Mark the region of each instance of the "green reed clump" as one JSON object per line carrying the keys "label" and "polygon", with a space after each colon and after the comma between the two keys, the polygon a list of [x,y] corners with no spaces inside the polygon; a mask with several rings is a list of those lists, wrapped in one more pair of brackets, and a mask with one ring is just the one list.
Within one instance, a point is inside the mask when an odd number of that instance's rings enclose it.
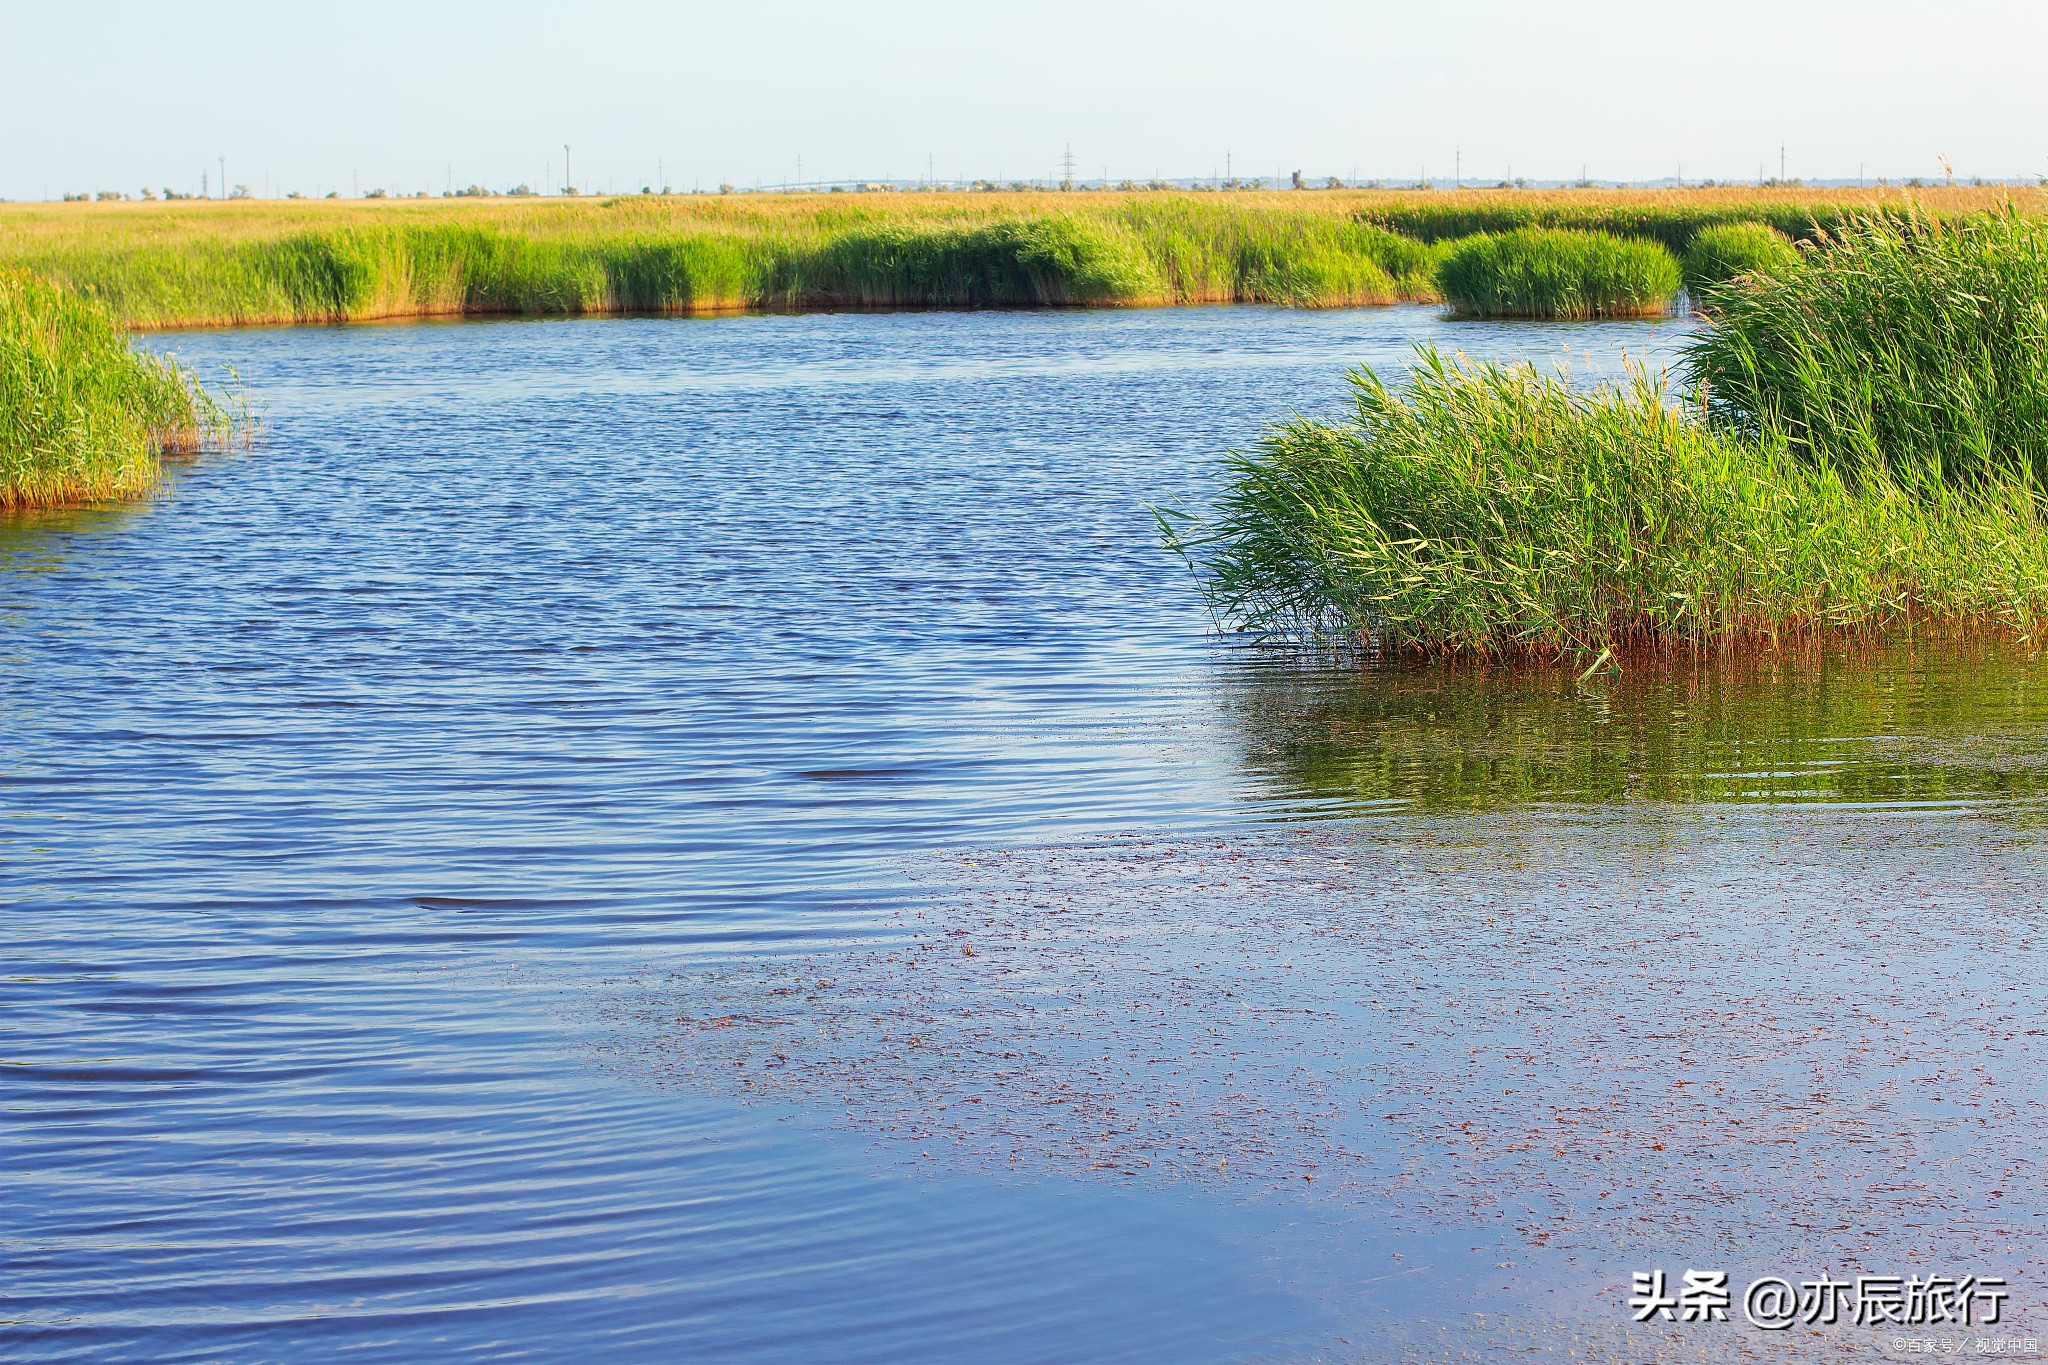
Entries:
{"label": "green reed clump", "polygon": [[1747,222],[1708,226],[1694,236],[1681,261],[1685,287],[1697,302],[1708,288],[1721,285],[1739,276],[1785,267],[1797,261],[1799,254],[1788,237],[1765,223]]}
{"label": "green reed clump", "polygon": [[966,226],[887,223],[857,226],[788,256],[763,302],[787,307],[904,307],[1101,306],[1147,300],[1158,292],[1157,278],[1136,243],[1113,226],[1065,216],[1012,220]]}
{"label": "green reed clump", "polygon": [[1245,235],[1236,251],[1237,280],[1232,295],[1239,301],[1310,307],[1381,305],[1394,302],[1401,294],[1394,276],[1384,267],[1353,225],[1289,225],[1269,234]]}
{"label": "green reed clump", "polygon": [[1531,228],[1467,238],[1451,245],[1438,266],[1437,277],[1444,298],[1462,316],[1477,318],[1507,317],[1557,319],[1645,316],[1667,312],[1680,285],[1679,264],[1661,244],[1600,233]]}
{"label": "green reed clump", "polygon": [[135,350],[104,309],[48,283],[16,273],[0,272],[0,508],[44,506],[136,495],[155,483],[159,452],[190,449],[228,434],[228,415],[171,361]]}
{"label": "green reed clump", "polygon": [[1796,269],[1769,273],[1707,295],[1708,325],[1689,344],[1684,365],[1717,424],[1742,434],[1782,433],[1795,451],[1861,478],[1874,470],[1935,466],[1949,482],[1985,485],[2017,476],[2048,487],[2048,227],[2010,211],[1956,220],[1862,217],[1830,234]]}
{"label": "green reed clump", "polygon": [[1487,655],[1593,656],[1632,645],[1678,642],[1706,646],[1842,630],[1874,630],[1921,618],[1989,621],[2024,635],[2048,607],[2048,544],[2039,497],[2013,481],[1960,489],[1927,465],[1856,478],[1800,457],[1780,441],[1713,431],[1667,403],[1661,383],[1639,372],[1620,388],[1586,394],[1526,367],[1450,361],[1427,348],[1398,392],[1368,370],[1354,373],[1355,409],[1347,422],[1295,419],[1228,461],[1229,482],[1212,516],[1164,519],[1171,543],[1192,563],[1218,618],[1252,630],[1315,638],[1369,638],[1396,649]]}
{"label": "green reed clump", "polygon": [[1174,303],[1235,302],[1314,307],[1374,305],[1437,298],[1433,272],[1441,250],[1376,225],[1325,212],[1181,196],[1133,201],[1116,213],[1150,261],[1161,286],[1159,301]]}

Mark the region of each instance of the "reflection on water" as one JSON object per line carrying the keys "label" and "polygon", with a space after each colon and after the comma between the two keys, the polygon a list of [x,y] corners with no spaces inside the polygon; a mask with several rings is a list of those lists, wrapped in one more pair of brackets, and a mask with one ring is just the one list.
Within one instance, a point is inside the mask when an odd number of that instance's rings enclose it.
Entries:
{"label": "reflection on water", "polygon": [[1387,807],[1482,807],[1512,803],[1723,802],[1935,803],[2037,796],[2048,789],[2048,660],[2023,646],[1934,642],[1846,645],[1774,655],[1632,660],[1625,670],[1580,681],[1574,669],[1439,664],[1372,668],[1284,651],[1229,671],[1224,705],[1243,732],[1243,762],[1279,803],[1330,816]]}
{"label": "reflection on water", "polygon": [[105,502],[88,506],[22,509],[0,512],[0,591],[12,575],[50,565],[56,548],[64,536],[112,533],[146,513],[146,502]]}

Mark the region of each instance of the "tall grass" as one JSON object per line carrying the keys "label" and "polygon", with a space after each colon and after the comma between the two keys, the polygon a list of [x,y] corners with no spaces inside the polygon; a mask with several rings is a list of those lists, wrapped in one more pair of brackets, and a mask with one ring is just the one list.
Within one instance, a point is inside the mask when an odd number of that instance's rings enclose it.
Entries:
{"label": "tall grass", "polygon": [[1700,233],[1715,227],[1747,222],[1760,222],[1792,239],[1803,238],[1839,224],[1849,215],[1888,201],[1881,197],[1863,195],[1848,203],[1819,193],[1698,191],[1592,192],[1579,191],[1482,196],[1436,194],[1365,210],[1367,219],[1394,231],[1432,243],[1535,228],[1602,232],[1660,243],[1675,254],[1683,254]]}
{"label": "tall grass", "polygon": [[1194,564],[1216,615],[1249,629],[1301,636],[1371,638],[1392,649],[1442,653],[1595,657],[1635,645],[1672,642],[1708,647],[1842,630],[1877,630],[1917,619],[1974,620],[2026,635],[2048,607],[2048,544],[2039,497],[2015,480],[1957,487],[1932,464],[1880,467],[1852,480],[1835,466],[1802,458],[1781,440],[1712,431],[1668,403],[1660,381],[1640,372],[1619,389],[1583,394],[1528,367],[1452,362],[1427,349],[1398,391],[1367,370],[1354,374],[1355,407],[1349,421],[1294,420],[1228,461],[1229,486],[1208,520],[1167,519],[1170,542]]}
{"label": "tall grass", "polygon": [[1611,234],[1525,227],[1501,234],[1482,234],[1453,243],[1439,264],[1437,278],[1444,297],[1460,315],[1476,318],[1508,317],[1562,319],[1646,316],[1667,312],[1680,285],[1679,265],[1668,250],[1656,242],[1621,238]]}
{"label": "tall grass", "polygon": [[1780,433],[1796,452],[1857,478],[1934,468],[1951,484],[1996,486],[2015,477],[2048,488],[2048,227],[2008,212],[1959,220],[1858,218],[1831,233],[1797,270],[1771,272],[1706,294],[1710,325],[1689,344],[1685,365],[1717,425],[1753,437]]}
{"label": "tall grass", "polygon": [[1694,236],[1682,260],[1683,281],[1688,292],[1698,302],[1705,291],[1743,275],[1790,266],[1799,256],[1788,237],[1765,223],[1741,222],[1706,227]]}
{"label": "tall grass", "polygon": [[136,495],[156,482],[159,452],[189,449],[227,434],[229,416],[171,361],[135,350],[102,307],[21,273],[0,271],[0,509],[45,506]]}
{"label": "tall grass", "polygon": [[1554,228],[1602,232],[1657,241],[1681,256],[1700,232],[1713,226],[1747,222],[1762,223],[1794,240],[1814,237],[1862,214],[1912,212],[1948,217],[1993,210],[2012,203],[2038,213],[2048,202],[2041,192],[1998,187],[1865,188],[1727,187],[1633,190],[1608,189],[1367,195],[1358,209],[1362,217],[1403,234],[1433,243],[1524,228]]}
{"label": "tall grass", "polygon": [[853,206],[815,208],[804,218],[749,220],[711,215],[673,216],[659,206],[614,200],[616,207],[513,220],[418,214],[235,236],[195,234],[176,239],[47,235],[13,251],[14,260],[100,299],[136,326],[332,321],[420,315],[706,312],[745,309],[1146,305],[1215,302],[1334,306],[1434,297],[1435,249],[1367,223],[1273,205],[1208,204],[1185,197],[1026,214],[974,205],[907,215]]}
{"label": "tall grass", "polygon": [[[1684,250],[1704,225],[1748,219],[1806,235],[1853,212],[1902,202],[1895,193],[1691,190],[1413,193],[1364,192],[622,196],[603,200],[413,200],[0,206],[0,263],[24,267],[106,301],[126,324],[152,327],[474,313],[698,312],[750,308],[1155,304],[1250,302],[1324,306],[1436,299],[1435,266],[1450,239],[1527,227],[1593,228]],[[1993,204],[1993,191],[1930,191],[1912,201],[1945,213]]]}

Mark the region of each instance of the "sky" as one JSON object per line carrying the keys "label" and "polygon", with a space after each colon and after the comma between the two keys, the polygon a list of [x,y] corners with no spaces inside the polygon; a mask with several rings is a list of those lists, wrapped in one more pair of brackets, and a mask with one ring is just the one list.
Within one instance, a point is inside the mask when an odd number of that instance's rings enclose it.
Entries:
{"label": "sky", "polygon": [[0,198],[28,200],[102,190],[216,188],[220,174],[261,194],[560,185],[566,142],[575,181],[587,191],[857,179],[1057,179],[1069,145],[1081,178],[1308,175],[1393,180],[1504,179],[1756,178],[1761,168],[1802,178],[1941,176],[1944,156],[1962,178],[2048,176],[2048,86],[2037,67],[2048,46],[2048,3],[1730,0],[1707,6],[1585,0],[1170,3],[840,3],[443,0],[230,3],[225,0],[0,0]]}

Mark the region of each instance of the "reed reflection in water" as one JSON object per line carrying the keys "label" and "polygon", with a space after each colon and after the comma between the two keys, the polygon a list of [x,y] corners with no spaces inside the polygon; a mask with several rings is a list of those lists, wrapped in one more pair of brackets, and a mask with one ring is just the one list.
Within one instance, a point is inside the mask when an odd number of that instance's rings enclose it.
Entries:
{"label": "reed reflection in water", "polygon": [[1722,659],[1673,658],[1632,661],[1625,670],[1581,680],[1572,668],[1438,664],[1367,666],[1323,655],[1279,650],[1227,671],[1222,703],[1241,733],[1243,766],[1282,811],[1335,816],[1386,807],[1465,808],[1525,803],[1710,802],[1944,803],[2038,796],[2048,788],[2048,661],[2022,645],[1905,641]]}

